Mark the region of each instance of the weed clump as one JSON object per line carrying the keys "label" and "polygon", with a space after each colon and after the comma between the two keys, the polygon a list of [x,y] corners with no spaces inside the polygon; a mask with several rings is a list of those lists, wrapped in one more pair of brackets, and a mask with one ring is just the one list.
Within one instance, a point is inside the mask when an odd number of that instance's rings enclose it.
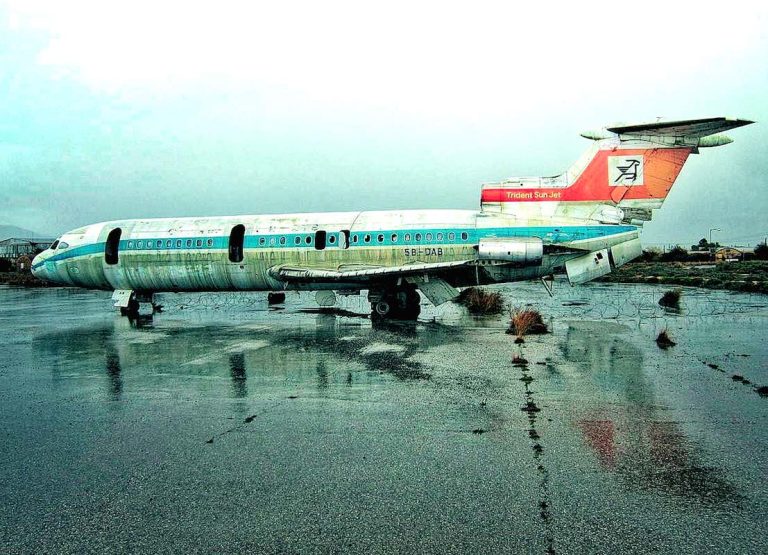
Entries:
{"label": "weed clump", "polygon": [[656,340],[657,345],[662,349],[666,349],[670,347],[677,345],[671,338],[666,328],[660,332]]}
{"label": "weed clump", "polygon": [[462,290],[456,301],[467,308],[470,313],[476,315],[483,315],[500,314],[504,309],[504,302],[502,296],[499,292],[489,291],[473,287]]}
{"label": "weed clump", "polygon": [[513,365],[518,366],[525,366],[527,365],[529,361],[518,354],[513,354],[512,361]]}
{"label": "weed clump", "polygon": [[548,329],[542,318],[541,314],[537,310],[529,308],[518,307],[511,310],[510,317],[510,326],[506,333],[518,336],[515,343],[520,343],[524,342],[523,337],[527,334],[543,334],[548,333]]}
{"label": "weed clump", "polygon": [[682,289],[676,289],[672,290],[666,291],[657,303],[663,307],[678,309],[680,308],[680,300],[682,293]]}

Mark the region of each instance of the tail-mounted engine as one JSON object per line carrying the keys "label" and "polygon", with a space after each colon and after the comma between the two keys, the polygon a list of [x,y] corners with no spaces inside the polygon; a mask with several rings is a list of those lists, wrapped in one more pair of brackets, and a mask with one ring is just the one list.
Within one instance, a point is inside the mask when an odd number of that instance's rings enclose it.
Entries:
{"label": "tail-mounted engine", "polygon": [[519,266],[536,266],[542,264],[543,254],[543,243],[540,238],[532,237],[520,237],[518,238],[493,238],[481,239],[478,246],[478,257],[482,260],[493,260],[502,261]]}

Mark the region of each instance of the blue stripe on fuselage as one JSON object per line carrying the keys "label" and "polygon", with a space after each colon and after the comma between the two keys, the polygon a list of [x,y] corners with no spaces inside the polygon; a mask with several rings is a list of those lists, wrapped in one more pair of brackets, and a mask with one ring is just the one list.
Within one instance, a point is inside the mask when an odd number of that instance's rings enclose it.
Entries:
{"label": "blue stripe on fuselage", "polygon": [[[596,225],[592,226],[543,226],[487,228],[441,228],[355,231],[350,233],[350,250],[359,247],[384,247],[418,245],[427,246],[466,244],[476,244],[481,238],[500,237],[540,237],[547,245],[614,235],[637,230],[635,226],[618,226]],[[229,236],[203,237],[198,236],[193,238],[131,239],[120,240],[119,253],[173,252],[183,250],[228,250]],[[244,240],[244,249],[272,249],[293,248],[314,249],[315,232],[309,233],[292,233],[247,235]],[[34,265],[33,270],[47,262],[57,262],[81,256],[103,253],[105,242],[72,247],[54,254],[44,261]],[[326,238],[326,249],[336,248],[341,234],[328,232]],[[331,236],[336,236],[336,243],[328,242]],[[367,235],[371,238],[369,242],[363,241]],[[462,239],[462,233],[467,233],[467,239]],[[454,234],[454,239],[449,239],[449,234]],[[442,240],[437,239],[438,235],[442,235]],[[417,235],[421,235],[420,240],[416,240]],[[411,238],[406,240],[406,234]]]}

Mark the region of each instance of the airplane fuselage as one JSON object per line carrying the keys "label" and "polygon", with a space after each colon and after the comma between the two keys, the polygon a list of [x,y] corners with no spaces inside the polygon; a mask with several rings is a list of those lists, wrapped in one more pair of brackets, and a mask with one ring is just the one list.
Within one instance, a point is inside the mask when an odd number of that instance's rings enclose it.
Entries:
{"label": "airplane fuselage", "polygon": [[629,225],[586,225],[576,220],[520,221],[512,218],[465,210],[412,210],[191,218],[124,220],[95,224],[63,234],[55,246],[37,257],[33,265],[34,273],[44,279],[74,286],[96,289],[129,289],[139,291],[214,291],[306,289],[361,289],[358,283],[286,283],[271,276],[269,269],[283,265],[312,268],[386,267],[422,263],[450,262],[477,258],[477,244],[483,239],[539,237],[545,245],[544,261],[534,267],[490,266],[475,270],[451,273],[448,281],[455,287],[534,278],[552,273],[568,258],[567,248],[547,253],[547,246],[564,247],[589,241],[592,248],[604,248],[637,237],[637,227]]}

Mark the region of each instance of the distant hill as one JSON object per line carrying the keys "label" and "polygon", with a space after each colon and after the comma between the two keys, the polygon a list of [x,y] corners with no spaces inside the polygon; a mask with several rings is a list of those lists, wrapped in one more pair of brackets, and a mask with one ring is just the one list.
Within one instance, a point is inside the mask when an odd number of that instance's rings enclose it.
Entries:
{"label": "distant hill", "polygon": [[4,240],[10,238],[32,238],[43,237],[43,235],[33,231],[16,226],[6,225],[0,225],[0,240]]}

